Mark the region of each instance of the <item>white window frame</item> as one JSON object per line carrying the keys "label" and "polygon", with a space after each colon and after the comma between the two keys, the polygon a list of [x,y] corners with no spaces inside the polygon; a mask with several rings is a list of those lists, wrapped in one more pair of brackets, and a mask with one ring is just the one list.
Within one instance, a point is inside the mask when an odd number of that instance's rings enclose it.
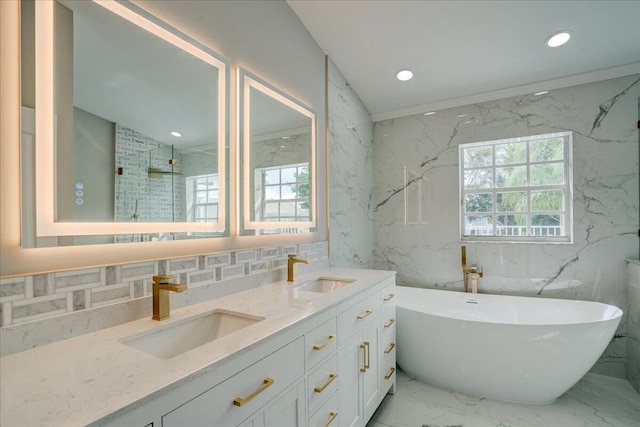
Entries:
{"label": "white window frame", "polygon": [[[573,143],[572,132],[555,133],[539,135],[463,144],[459,144],[459,166],[460,236],[461,242],[533,243],[573,243]],[[539,164],[558,163],[558,161],[531,162],[529,156],[529,142],[553,138],[562,138],[564,142],[564,185],[530,185],[530,166]],[[525,192],[529,201],[530,191],[545,190],[553,190],[560,189],[564,191],[564,210],[559,212],[532,211],[529,203],[527,203],[527,210],[522,212],[503,212],[497,211],[497,193],[510,192]],[[531,235],[530,231],[536,231],[531,224],[532,215],[559,214],[564,217],[564,229],[565,235],[560,236],[538,235]],[[495,158],[495,146],[517,142],[526,142],[526,153],[524,162],[505,165],[496,165]],[[526,185],[517,187],[496,187],[496,167],[526,166]],[[502,215],[523,215],[527,217],[526,236],[510,235],[497,235],[496,217]],[[475,169],[492,169],[493,179],[493,186],[489,188],[475,189],[465,189],[465,171]],[[492,164],[481,166],[464,168],[464,149],[492,146]],[[465,213],[465,202],[467,194],[492,194],[492,212]],[[485,214],[493,218],[489,235],[470,234],[465,228],[465,216],[481,216]]]}
{"label": "white window frame", "polygon": [[[284,183],[281,181],[277,184],[271,184],[267,185],[265,182],[265,175],[267,171],[273,171],[278,170],[281,175],[283,169],[297,168],[295,169],[306,167],[310,172],[310,166],[309,162],[298,163],[260,168],[255,169],[256,198],[259,202],[256,208],[256,220],[263,221],[276,221],[286,227],[288,222],[305,222],[310,220],[311,212],[311,197],[301,198],[286,199],[266,200],[266,195],[267,187],[280,187],[295,185],[297,186],[305,183],[312,184],[309,182],[303,182],[299,181]],[[279,215],[274,219],[264,220],[264,214],[268,204],[278,204],[280,213],[280,206],[283,202],[290,203],[294,203],[296,212],[294,216],[288,217]],[[308,216],[297,216],[298,210],[298,202],[308,202],[310,206]]]}
{"label": "white window frame", "polygon": [[[220,215],[220,183],[218,174],[203,174],[205,175],[192,176],[186,177],[187,200],[191,199],[193,203],[191,207],[187,201],[187,220],[194,222],[215,222],[219,221]],[[199,206],[216,206],[217,214],[217,218],[211,218],[207,217],[203,218],[196,218]],[[216,202],[202,203],[198,203],[198,193],[204,191],[218,191],[218,198]],[[216,176],[218,184],[217,188],[204,190],[198,190],[198,180],[203,179],[208,179]]]}

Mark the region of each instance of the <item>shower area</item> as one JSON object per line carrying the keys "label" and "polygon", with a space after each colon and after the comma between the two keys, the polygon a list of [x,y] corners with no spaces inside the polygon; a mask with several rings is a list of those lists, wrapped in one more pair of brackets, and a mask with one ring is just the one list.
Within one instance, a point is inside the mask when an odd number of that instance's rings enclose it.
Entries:
{"label": "shower area", "polygon": [[[118,222],[169,222],[184,221],[184,199],[185,177],[181,170],[180,155],[174,146],[165,144],[152,139],[125,127],[116,125],[116,172],[114,198],[114,219]],[[126,235],[118,236],[118,241],[145,240],[139,236]]]}

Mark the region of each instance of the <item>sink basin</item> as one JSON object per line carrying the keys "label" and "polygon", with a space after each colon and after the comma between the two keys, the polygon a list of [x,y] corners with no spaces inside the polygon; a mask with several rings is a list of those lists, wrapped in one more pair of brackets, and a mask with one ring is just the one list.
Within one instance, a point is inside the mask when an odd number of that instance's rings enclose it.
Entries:
{"label": "sink basin", "polygon": [[320,293],[329,293],[339,289],[355,281],[356,280],[351,279],[331,278],[319,278],[304,283],[295,288],[302,290]]}
{"label": "sink basin", "polygon": [[176,356],[244,328],[264,319],[265,318],[242,313],[225,310],[217,309],[216,310],[165,326],[159,324],[159,329],[147,331],[117,340],[126,345],[137,349],[159,358],[168,359]]}

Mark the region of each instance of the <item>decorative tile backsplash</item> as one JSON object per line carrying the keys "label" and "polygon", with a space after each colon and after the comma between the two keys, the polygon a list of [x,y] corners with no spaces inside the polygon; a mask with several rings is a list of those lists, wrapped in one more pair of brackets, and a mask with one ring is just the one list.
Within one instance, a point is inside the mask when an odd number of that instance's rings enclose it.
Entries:
{"label": "decorative tile backsplash", "polygon": [[0,280],[0,326],[7,326],[31,321],[44,319],[59,315],[126,301],[151,295],[152,275],[163,274],[177,275],[177,283],[187,284],[191,288],[205,286],[232,279],[240,278],[286,267],[287,254],[296,253],[307,259],[314,261],[328,259],[328,242],[313,243],[264,248],[258,249],[138,263],[69,271]]}

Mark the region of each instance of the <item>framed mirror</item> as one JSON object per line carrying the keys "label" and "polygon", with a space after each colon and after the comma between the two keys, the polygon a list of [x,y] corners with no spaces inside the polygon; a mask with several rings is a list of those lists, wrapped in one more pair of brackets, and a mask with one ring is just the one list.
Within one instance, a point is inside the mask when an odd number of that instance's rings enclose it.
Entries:
{"label": "framed mirror", "polygon": [[35,98],[33,133],[29,144],[29,113],[23,112],[23,169],[35,169],[35,191],[23,190],[23,194],[35,194],[35,233],[38,238],[66,236],[108,236],[98,242],[136,242],[204,237],[228,236],[229,199],[228,186],[228,60],[128,1],[91,1],[43,0],[35,2]]}
{"label": "framed mirror", "polygon": [[241,165],[241,233],[245,235],[302,233],[315,231],[317,211],[316,194],[317,165],[316,160],[316,115],[311,109],[272,85],[244,69],[238,71],[239,93],[239,117]]}

